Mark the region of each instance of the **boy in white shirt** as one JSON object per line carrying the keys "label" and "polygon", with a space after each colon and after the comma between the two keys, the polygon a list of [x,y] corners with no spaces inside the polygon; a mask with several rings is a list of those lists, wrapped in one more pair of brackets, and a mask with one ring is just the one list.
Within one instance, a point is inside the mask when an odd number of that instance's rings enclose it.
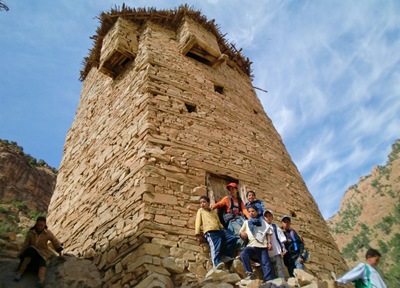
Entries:
{"label": "boy in white shirt", "polygon": [[255,256],[260,262],[261,267],[263,272],[263,277],[264,281],[268,281],[273,279],[273,275],[270,260],[268,254],[268,249],[272,248],[270,241],[272,232],[272,228],[262,217],[258,217],[257,207],[251,205],[248,209],[251,218],[245,221],[239,233],[240,237],[245,240],[248,239],[248,244],[242,251],[240,256],[247,275],[246,279],[252,280],[255,279],[250,262],[250,259]]}
{"label": "boy in white shirt", "polygon": [[[356,287],[369,287],[371,286],[377,288],[388,288],[384,282],[377,271],[374,269],[379,263],[381,255],[377,250],[371,248],[366,251],[366,263],[361,263],[356,266],[340,278],[335,281],[339,284],[346,284],[352,282],[356,283]],[[361,286],[363,282],[365,286]],[[362,282],[358,284],[357,282]]]}
{"label": "boy in white shirt", "polygon": [[283,264],[282,257],[286,252],[284,244],[287,239],[283,232],[276,224],[272,224],[273,214],[271,210],[265,210],[263,215],[266,222],[272,226],[273,232],[271,237],[271,241],[272,249],[268,251],[269,256],[274,271],[275,277],[285,278],[285,276]]}

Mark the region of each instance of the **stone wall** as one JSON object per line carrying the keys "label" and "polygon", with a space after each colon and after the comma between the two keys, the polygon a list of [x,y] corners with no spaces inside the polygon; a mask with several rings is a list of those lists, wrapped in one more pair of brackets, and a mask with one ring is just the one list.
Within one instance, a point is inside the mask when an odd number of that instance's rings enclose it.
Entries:
{"label": "stone wall", "polygon": [[[55,192],[49,208],[49,222],[69,252],[93,259],[101,271],[105,287],[155,287],[162,282],[165,288],[196,284],[211,266],[208,255],[194,239],[194,222],[200,196],[208,193],[206,180],[208,173],[239,180],[242,195],[247,190],[252,189],[276,215],[292,214],[294,225],[304,238],[312,256],[307,266],[309,271],[320,278],[325,278],[334,270],[344,271],[346,267],[319,211],[272,123],[265,113],[252,87],[251,79],[236,67],[234,61],[223,56],[205,55],[206,62],[197,56],[208,51],[201,46],[208,39],[215,39],[214,34],[201,38],[201,45],[193,37],[192,50],[182,46],[180,35],[204,33],[204,27],[197,23],[199,33],[193,31],[196,23],[184,24],[177,29],[146,21],[130,26],[138,28],[133,31],[120,31],[130,35],[138,35],[137,53],[133,61],[127,61],[115,76],[93,67],[86,76],[76,117],[67,137]],[[181,31],[188,26],[192,31]],[[219,64],[211,63],[214,57]]]}

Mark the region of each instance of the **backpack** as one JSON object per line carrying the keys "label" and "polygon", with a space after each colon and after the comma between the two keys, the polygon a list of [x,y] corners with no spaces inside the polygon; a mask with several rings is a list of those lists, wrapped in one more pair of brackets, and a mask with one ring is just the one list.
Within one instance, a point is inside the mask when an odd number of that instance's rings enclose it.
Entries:
{"label": "backpack", "polygon": [[276,224],[272,224],[272,225],[274,232],[276,238],[282,250],[284,248],[283,245],[280,240],[277,233],[277,228]]}
{"label": "backpack", "polygon": [[370,272],[369,268],[367,264],[365,264],[366,274],[367,280],[367,284],[364,283],[362,279],[357,279],[353,281],[355,285],[355,288],[373,288],[372,284],[370,280]]}
{"label": "backpack", "polygon": [[[290,235],[292,239],[294,247],[295,252],[296,251],[298,251],[298,247],[294,233],[294,230],[290,230]],[[304,262],[306,262],[309,257],[309,253],[307,249],[304,249],[303,255],[300,257],[302,257]]]}
{"label": "backpack", "polygon": [[[217,213],[221,223],[223,224],[224,228],[227,228],[230,221],[235,218],[235,215],[232,213],[227,213],[227,211],[226,207],[225,207],[218,209]],[[234,206],[234,202],[232,197],[229,194],[230,203],[229,210],[232,211],[232,207]],[[242,212],[241,205],[242,200],[240,199],[242,198],[238,197],[239,211]]]}

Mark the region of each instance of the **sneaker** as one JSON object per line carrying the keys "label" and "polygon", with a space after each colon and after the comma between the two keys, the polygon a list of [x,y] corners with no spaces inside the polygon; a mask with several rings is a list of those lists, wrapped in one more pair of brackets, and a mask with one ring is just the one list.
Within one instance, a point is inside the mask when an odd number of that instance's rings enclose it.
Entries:
{"label": "sneaker", "polygon": [[21,279],[21,275],[17,273],[17,274],[14,275],[14,281],[20,281]]}
{"label": "sneaker", "polygon": [[234,258],[224,255],[222,255],[221,258],[221,262],[228,263],[234,260]]}
{"label": "sneaker", "polygon": [[251,260],[250,260],[251,264],[251,266],[256,267],[262,266],[259,264],[261,263]]}
{"label": "sneaker", "polygon": [[221,270],[225,268],[225,263],[223,262],[221,262],[215,267],[217,270]]}
{"label": "sneaker", "polygon": [[246,272],[247,277],[243,279],[246,280],[255,280],[256,278],[254,274],[255,273],[250,272]]}

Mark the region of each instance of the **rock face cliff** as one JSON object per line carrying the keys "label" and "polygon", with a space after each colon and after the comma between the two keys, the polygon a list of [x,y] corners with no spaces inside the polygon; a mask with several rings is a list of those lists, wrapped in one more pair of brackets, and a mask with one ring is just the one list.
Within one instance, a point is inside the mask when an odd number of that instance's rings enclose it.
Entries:
{"label": "rock face cliff", "polygon": [[375,166],[372,170],[370,175],[361,177],[359,182],[348,189],[343,198],[339,212],[327,221],[330,230],[349,267],[353,267],[357,263],[365,260],[365,253],[367,249],[371,247],[380,251],[383,256],[379,267],[389,287],[399,287],[400,283],[400,205],[400,140],[397,140],[392,146],[392,150],[389,155],[386,166]]}
{"label": "rock face cliff", "polygon": [[[20,260],[17,257],[25,237],[24,233],[34,224],[36,216],[40,214],[45,215],[55,186],[57,173],[55,169],[50,167],[42,160],[38,161],[30,155],[23,152],[23,148],[12,142],[0,139],[0,287],[14,288],[27,288],[34,287],[37,282],[37,274],[29,272],[25,273],[21,281],[17,282],[13,281],[13,276]],[[87,260],[66,255],[63,260],[56,258],[49,263],[46,278],[46,287],[69,287],[96,288],[101,287],[101,281],[99,273],[94,264]]]}
{"label": "rock face cliff", "polygon": [[10,203],[14,200],[15,201],[25,202],[27,206],[30,210],[41,212],[46,212],[54,189],[57,175],[55,170],[47,165],[42,159],[38,161],[29,155],[23,153],[22,148],[14,143],[3,140],[0,143],[0,198],[3,203]]}
{"label": "rock face cliff", "polygon": [[100,16],[101,22],[93,49],[81,74],[84,81],[80,102],[73,124],[67,135],[56,188],[49,207],[49,220],[53,229],[65,244],[66,250],[76,255],[92,258],[102,272],[104,287],[195,287],[211,266],[209,256],[194,239],[194,222],[200,196],[207,195],[215,201],[226,195],[225,183],[237,181],[242,196],[250,189],[274,211],[277,219],[286,213],[293,217],[293,224],[303,237],[312,255],[307,265],[309,271],[320,278],[329,278],[331,271],[341,272],[347,268],[313,198],[310,194],[271,121],[265,113],[251,83],[250,62],[232,45],[227,44],[214,24],[199,13],[184,6],[175,11],[135,10],[124,7],[120,10],[113,10]]}
{"label": "rock face cliff", "polygon": [[0,140],[0,205],[1,209],[0,217],[2,224],[0,231],[1,237],[7,237],[7,233],[11,232],[15,234],[21,232],[21,228],[23,229],[33,224],[33,216],[46,213],[54,190],[57,175],[55,169],[50,167],[42,160],[38,161],[29,155],[24,153],[22,148],[14,142],[10,142],[6,140]]}

